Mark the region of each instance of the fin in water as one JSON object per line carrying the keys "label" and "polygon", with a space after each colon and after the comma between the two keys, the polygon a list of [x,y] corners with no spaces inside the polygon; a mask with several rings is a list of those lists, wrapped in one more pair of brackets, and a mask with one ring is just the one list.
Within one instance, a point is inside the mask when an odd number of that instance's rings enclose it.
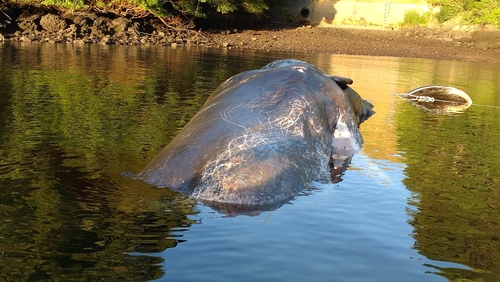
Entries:
{"label": "fin in water", "polygon": [[406,93],[396,95],[409,101],[414,105],[420,107],[429,112],[436,113],[453,113],[462,112],[472,105],[472,100],[466,93],[454,87],[437,85],[429,85],[414,89]]}

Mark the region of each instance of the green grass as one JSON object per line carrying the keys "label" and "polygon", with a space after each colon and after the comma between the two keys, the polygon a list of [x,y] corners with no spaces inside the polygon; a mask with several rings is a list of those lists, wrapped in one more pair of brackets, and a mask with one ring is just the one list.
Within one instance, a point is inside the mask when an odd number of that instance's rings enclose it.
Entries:
{"label": "green grass", "polygon": [[411,27],[420,26],[424,26],[429,22],[430,14],[428,13],[421,14],[418,12],[414,10],[410,10],[405,12],[404,19],[402,25],[403,26],[413,26]]}

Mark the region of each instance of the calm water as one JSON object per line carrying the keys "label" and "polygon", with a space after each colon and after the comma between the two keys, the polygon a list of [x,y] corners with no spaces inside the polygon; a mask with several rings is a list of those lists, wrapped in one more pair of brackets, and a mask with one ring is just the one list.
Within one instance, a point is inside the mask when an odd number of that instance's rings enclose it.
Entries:
{"label": "calm water", "polygon": [[[4,45],[0,46],[0,274],[7,281],[310,281],[500,281],[500,66],[495,64],[411,59],[254,52],[248,51],[142,47],[49,45]],[[277,58],[294,58],[309,61],[328,73],[351,77],[358,92],[375,105],[376,115],[361,126],[366,145],[355,157],[342,182],[330,185],[317,184],[315,189],[297,197],[279,209],[250,216],[226,216],[167,189],[158,189],[124,176],[123,172],[139,172],[197,111],[214,88],[230,76],[245,70],[258,68]],[[427,84],[443,84],[457,87],[468,93],[476,104],[460,115],[429,115],[393,95]]]}

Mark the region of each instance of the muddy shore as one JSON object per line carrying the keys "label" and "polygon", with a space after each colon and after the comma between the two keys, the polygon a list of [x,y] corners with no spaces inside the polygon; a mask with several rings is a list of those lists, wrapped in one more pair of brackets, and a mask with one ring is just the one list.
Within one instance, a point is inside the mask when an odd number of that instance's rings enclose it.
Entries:
{"label": "muddy shore", "polygon": [[392,29],[357,27],[330,27],[298,26],[283,24],[272,24],[253,29],[204,30],[193,26],[189,27],[182,24],[167,26],[157,19],[147,18],[132,20],[122,17],[113,17],[100,15],[94,12],[80,12],[69,14],[63,14],[52,11],[26,11],[15,17],[9,15],[8,11],[3,10],[0,14],[0,42],[44,42],[48,43],[146,45],[178,46],[195,45],[211,48],[240,48],[270,51],[326,53],[335,54],[402,57],[489,62],[500,63],[500,31],[493,29],[468,29],[452,27],[446,28],[414,28]]}
{"label": "muddy shore", "polygon": [[247,31],[231,34],[212,34],[210,38],[220,46],[226,46],[236,48],[244,48],[273,51],[322,53],[356,55],[422,58],[444,60],[478,61],[483,62],[500,62],[500,32],[494,31],[456,32],[452,30],[417,28],[393,30],[387,29],[338,28],[300,27],[291,29],[286,28],[271,30]]}

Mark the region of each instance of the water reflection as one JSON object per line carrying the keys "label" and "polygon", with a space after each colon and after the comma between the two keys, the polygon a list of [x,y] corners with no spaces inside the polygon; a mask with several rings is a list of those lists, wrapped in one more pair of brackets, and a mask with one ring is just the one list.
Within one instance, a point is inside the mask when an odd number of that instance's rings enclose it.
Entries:
{"label": "water reflection", "polygon": [[[306,277],[311,278],[338,277],[342,280],[355,277],[375,279],[397,271],[411,280],[445,278],[452,281],[463,279],[497,280],[500,273],[499,207],[500,109],[481,106],[500,106],[500,66],[484,63],[301,54],[245,52],[234,50],[143,48],[112,46],[38,44],[16,45],[0,44],[0,255],[0,267],[6,280],[150,280],[205,272],[186,266],[202,262],[217,279],[235,268],[249,274],[248,281],[268,271],[275,273],[275,278]],[[298,200],[256,220],[240,217],[215,221],[216,216],[192,200],[166,189],[157,189],[121,175],[124,171],[138,172],[164,147],[201,106],[212,90],[229,76],[245,70],[258,68],[275,59],[291,57],[315,64],[326,72],[354,78],[354,89],[374,104],[377,113],[361,127],[365,143],[362,153],[356,156],[342,183]],[[463,114],[448,116],[429,115],[393,96],[426,84],[452,85],[467,92],[475,103]],[[241,254],[240,260],[229,259],[218,268],[209,263],[218,261],[213,254]],[[278,271],[283,265],[295,266],[285,271]],[[303,261],[319,261],[313,265],[304,265]],[[179,260],[185,268],[174,268]],[[429,271],[441,276],[424,276]],[[182,245],[188,234],[192,240]],[[176,255],[170,262],[164,257]]]}
{"label": "water reflection", "polygon": [[[499,128],[500,109],[492,109],[473,106],[463,114],[450,116],[424,115],[414,109],[402,106],[396,117],[400,137],[399,141],[400,147],[405,153],[406,173],[405,186],[417,194],[416,198],[411,199],[411,204],[417,206],[417,212],[412,213],[413,218],[410,223],[415,227],[414,234],[416,242],[414,247],[431,259],[457,262],[499,273],[500,252],[492,251],[500,248],[499,231],[499,176],[498,167],[500,167],[499,153],[500,135],[495,128]],[[497,93],[498,88],[482,88],[482,96],[486,92],[493,96]],[[482,276],[470,274],[468,276]]]}
{"label": "water reflection", "polygon": [[[496,281],[500,272],[500,252],[492,251],[500,249],[498,235],[500,192],[499,152],[500,136],[500,100],[497,95],[500,91],[500,67],[494,64],[486,65],[470,62],[436,61],[414,59],[376,58],[368,60],[354,57],[349,59],[350,66],[336,60],[336,64],[330,63],[332,71],[354,78],[356,89],[376,106],[377,114],[361,129],[365,140],[363,152],[376,159],[386,159],[405,164],[404,172],[406,176],[402,183],[413,193],[408,203],[416,208],[408,208],[412,218],[409,222],[414,228],[413,235],[415,242],[413,248],[432,260],[453,262],[473,266],[477,271],[435,266],[436,272],[452,281],[458,279],[484,279],[488,281]],[[419,86],[429,84],[451,85],[464,88],[475,103],[465,113],[442,116],[429,114],[397,99],[387,93],[401,93]],[[370,170],[371,175],[377,175],[377,170]]]}
{"label": "water reflection", "polygon": [[[143,166],[151,151],[155,152],[197,109],[204,98],[196,95],[191,99],[182,96],[186,88],[194,88],[192,81],[199,75],[195,69],[187,69],[188,76],[163,83],[153,75],[168,75],[169,68],[151,74],[140,56],[147,56],[138,49],[103,49],[90,46],[73,47],[64,45],[27,45],[23,46],[4,46],[0,62],[1,82],[0,104],[5,108],[0,113],[0,149],[1,223],[0,234],[3,272],[11,281],[42,280],[75,280],[89,278],[112,280],[149,280],[163,276],[161,257],[126,254],[132,252],[147,253],[164,251],[183,241],[174,232],[185,229],[195,222],[188,217],[197,212],[192,200],[165,189],[158,189],[121,177],[121,171]],[[176,110],[175,114],[165,114],[165,108]],[[163,93],[174,93],[162,100]],[[199,86],[196,90],[204,92]]]}

